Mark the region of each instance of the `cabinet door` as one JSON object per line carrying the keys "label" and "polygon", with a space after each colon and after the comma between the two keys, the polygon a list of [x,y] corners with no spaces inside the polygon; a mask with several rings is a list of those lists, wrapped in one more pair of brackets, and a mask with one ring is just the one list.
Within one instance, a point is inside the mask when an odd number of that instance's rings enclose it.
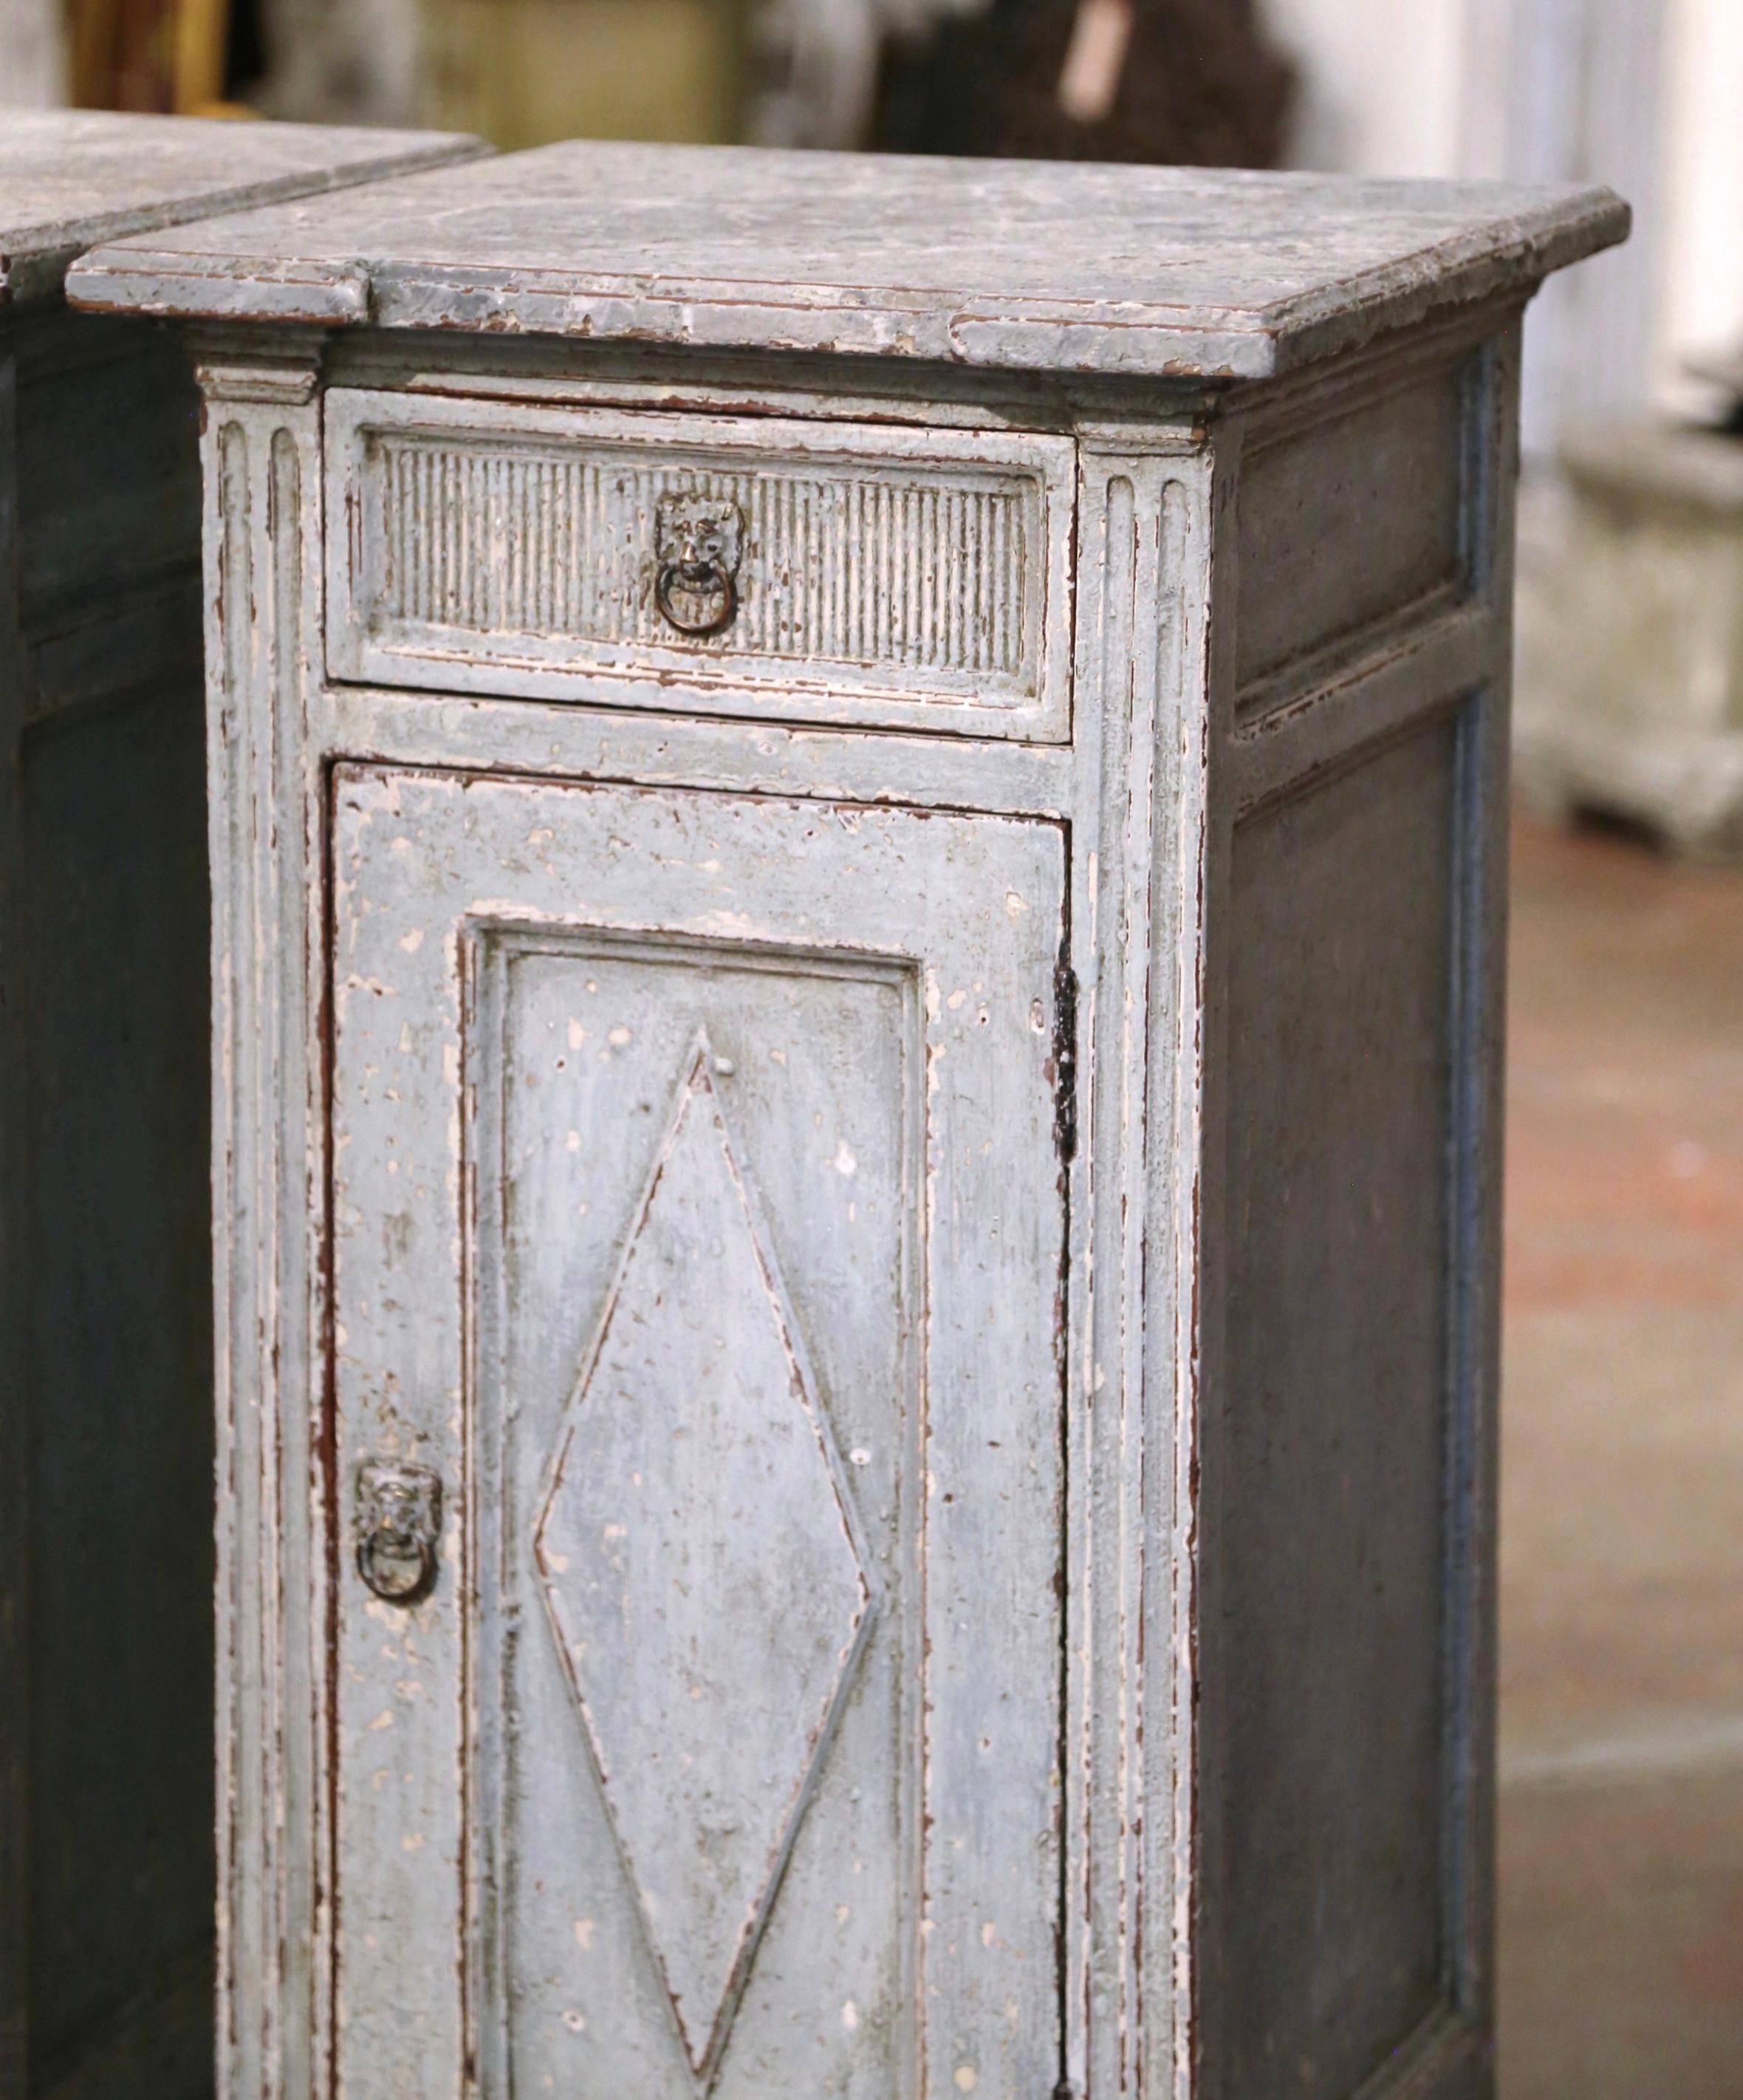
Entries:
{"label": "cabinet door", "polygon": [[338,2086],[351,2100],[559,2094],[567,2100],[918,2100],[927,2093],[1044,2100],[1058,2075],[1063,1524],[1060,1267],[1065,1243],[1052,1039],[1066,875],[1063,834],[1051,823],[769,798],[345,766],[333,778],[331,1144],[338,1588],[334,1688]]}

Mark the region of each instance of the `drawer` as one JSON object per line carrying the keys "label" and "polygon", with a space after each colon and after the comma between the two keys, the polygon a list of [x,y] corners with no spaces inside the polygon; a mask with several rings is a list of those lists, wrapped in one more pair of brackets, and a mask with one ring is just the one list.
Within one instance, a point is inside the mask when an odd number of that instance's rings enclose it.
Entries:
{"label": "drawer", "polygon": [[327,397],[328,668],[333,679],[452,691],[1047,741],[1068,738],[1074,444],[1061,436],[531,405],[336,388]]}

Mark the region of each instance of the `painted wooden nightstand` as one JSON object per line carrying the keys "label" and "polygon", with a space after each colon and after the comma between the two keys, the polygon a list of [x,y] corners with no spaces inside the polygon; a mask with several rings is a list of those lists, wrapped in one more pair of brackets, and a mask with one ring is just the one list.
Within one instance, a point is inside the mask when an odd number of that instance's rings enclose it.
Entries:
{"label": "painted wooden nightstand", "polygon": [[95,240],[425,165],[476,147],[452,137],[75,113],[0,117],[0,2097],[82,2093],[176,2100],[210,2089],[211,1784],[204,1714],[213,1690],[206,839],[200,644],[198,398],[181,344],[161,327],[70,314],[62,296],[67,264]]}
{"label": "painted wooden nightstand", "polygon": [[1613,196],[1259,176],[569,146],[106,248],[77,273],[82,301],[195,323],[206,403],[208,651],[217,865],[228,2084],[230,2094],[995,2097],[1476,2093],[1487,2075],[1499,982],[1515,389],[1520,307],[1541,276],[1622,236]]}

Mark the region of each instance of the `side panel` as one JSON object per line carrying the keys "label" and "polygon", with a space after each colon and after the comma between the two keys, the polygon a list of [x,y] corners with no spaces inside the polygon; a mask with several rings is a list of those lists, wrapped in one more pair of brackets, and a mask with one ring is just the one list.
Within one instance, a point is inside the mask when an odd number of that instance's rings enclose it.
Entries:
{"label": "side panel", "polygon": [[489,2100],[549,2089],[649,2095],[978,2092],[1023,2100],[1058,2079],[1062,1476],[1058,1285],[1064,1225],[1054,1129],[1054,977],[1064,920],[1064,839],[1052,824],[730,796],[341,767],[333,788],[333,1259],[339,1522],[372,1465],[416,1463],[440,1476],[446,1513],[435,1588],[409,1608],[370,1597],[347,1551],[337,1626],[339,2085],[343,2093],[458,2093],[466,2061]]}
{"label": "side panel", "polygon": [[205,1721],[213,1689],[208,929],[195,390],[177,344],[159,329],[70,315],[51,307],[18,320],[15,452],[7,471],[18,529],[15,656],[0,642],[9,814],[5,973],[8,1369],[22,1379],[19,1552],[28,1559],[28,1608],[15,1620],[31,1695],[18,1703],[24,1827],[3,1841],[21,1877],[5,1896],[25,1943],[24,2027],[12,2093],[193,2100],[210,2091],[214,1785]]}
{"label": "side panel", "polygon": [[[1503,311],[1371,357],[1362,376],[1383,421],[1389,393],[1405,407],[1437,365],[1458,390],[1457,544],[1468,596],[1455,607],[1427,598],[1379,646],[1361,641],[1291,667],[1261,715],[1242,712],[1227,621],[1213,656],[1213,709],[1222,726],[1212,769],[1202,1528],[1198,2024],[1204,2100],[1476,2100],[1492,2091],[1494,1417],[1497,1384],[1508,669],[1518,357],[1516,315]],[[1239,533],[1250,424],[1220,437],[1232,497],[1220,514],[1216,573],[1227,590],[1253,542]],[[1268,430],[1318,413],[1350,438],[1350,376],[1260,407]],[[1391,474],[1383,492],[1406,540],[1419,504],[1441,521],[1444,480]],[[1348,589],[1335,571],[1322,578],[1327,604]],[[1243,572],[1242,603],[1263,584]]]}
{"label": "side panel", "polygon": [[[27,2044],[28,1771],[28,1435],[23,1337],[27,1316],[23,1263],[24,1131],[16,1113],[0,1116],[0,1334],[7,1345],[0,1348],[0,2100],[17,2100],[22,2090]],[[24,706],[25,664],[19,615],[15,453],[17,364],[11,331],[0,324],[0,1099],[15,1104],[24,1096],[23,1048],[19,1028],[5,1017],[17,1004],[23,926],[21,805],[16,754]]]}
{"label": "side panel", "polygon": [[1455,732],[1444,718],[1357,769],[1271,806],[1236,831],[1231,875],[1227,1094],[1229,1251],[1225,1408],[1217,1484],[1220,1617],[1212,1630],[1223,1697],[1221,1930],[1226,2058],[1220,2091],[1243,2100],[1334,2100],[1354,2090],[1434,2010],[1442,1979],[1443,1608],[1447,1421],[1449,1149],[1451,1133]]}
{"label": "side panel", "polygon": [[213,1778],[207,1718],[213,1679],[212,1424],[204,736],[197,685],[190,682],[49,720],[26,735],[23,770],[27,863],[30,1176],[25,1221],[32,1269],[32,1738],[31,2093],[101,2064],[104,2093],[187,2100],[210,2090],[213,1886]]}
{"label": "side panel", "polygon": [[1348,390],[1320,420],[1287,419],[1277,432],[1255,432],[1243,453],[1239,509],[1239,580],[1235,649],[1242,713],[1259,712],[1280,698],[1279,677],[1318,655],[1360,651],[1401,620],[1418,615],[1430,602],[1454,602],[1472,593],[1463,510],[1470,360],[1450,354],[1399,380],[1388,374],[1366,389]]}

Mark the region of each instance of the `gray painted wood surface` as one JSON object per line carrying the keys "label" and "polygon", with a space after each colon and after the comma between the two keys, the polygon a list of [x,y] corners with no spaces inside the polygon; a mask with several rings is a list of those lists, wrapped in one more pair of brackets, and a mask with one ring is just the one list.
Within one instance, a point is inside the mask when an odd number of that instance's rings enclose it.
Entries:
{"label": "gray painted wood surface", "polygon": [[405,164],[402,139],[64,114],[0,123],[0,222],[7,273],[0,315],[0,2093],[7,2100],[183,2100],[211,2090],[213,1780],[205,1714],[214,1688],[208,938],[199,561],[198,396],[182,345],[161,328],[70,314],[57,295],[60,270],[82,237]]}
{"label": "gray painted wood surface", "polygon": [[[1240,2001],[1224,2020],[1223,2092],[1344,2095],[1435,2009],[1441,1985],[1445,1443],[1444,1412],[1423,1401],[1441,1387],[1448,1343],[1449,1187],[1435,1166],[1450,1155],[1458,723],[1441,717],[1366,764],[1254,814],[1235,832],[1229,902],[1239,933],[1230,968],[1226,1089],[1230,1180],[1227,1414],[1217,1479],[1225,1552],[1209,1650],[1226,1701],[1222,1955]],[[1361,1647],[1328,1656],[1321,1628],[1361,1624]],[[1351,883],[1373,882],[1375,898],[1357,918],[1348,909]]]}
{"label": "gray painted wood surface", "polygon": [[[1413,2100],[1488,2092],[1499,968],[1518,313],[1534,266],[1491,242],[1487,299],[1391,202],[1327,231],[1330,248],[1415,289],[1391,333],[1261,384],[1074,373],[982,371],[783,351],[785,320],[750,302],[739,355],[501,335],[496,295],[452,308],[474,332],[202,328],[214,885],[225,2090],[232,2100],[750,2092]],[[941,575],[929,509],[898,501],[876,648],[792,668],[766,640],[841,580],[783,519],[724,533],[764,598],[759,646],[646,637],[665,555],[646,477],[703,506],[787,471],[799,450],[885,477],[1074,468],[1023,556],[1070,581],[1068,709],[986,729],[925,693],[937,624],[887,624]],[[407,320],[380,256],[420,253],[459,285],[481,224],[405,186],[377,243],[276,214],[226,227],[210,252],[265,256],[263,310],[317,251]],[[99,258],[88,293],[210,314],[208,293],[132,249]],[[371,431],[426,431],[456,465],[397,485],[440,529],[397,532]],[[876,203],[878,173],[721,160],[806,216],[832,184]],[[1247,314],[1234,186],[1216,192],[1223,298]],[[1312,249],[1328,192],[1308,183],[1273,194]],[[731,245],[744,227],[713,200],[669,236]],[[1013,589],[1014,570],[964,529],[957,572]],[[1612,205],[1591,196],[1557,222],[1615,231]],[[638,161],[681,189],[701,162]]]}
{"label": "gray painted wood surface", "polygon": [[396,183],[360,206],[342,200],[171,233],[86,261],[81,297],[120,310],[353,325],[476,329],[743,348],[765,346],[945,360],[969,365],[1176,377],[1258,377],[1292,368],[1419,319],[1435,307],[1504,293],[1624,237],[1627,209],[1604,189],[1400,183],[1232,172],[570,143]]}
{"label": "gray painted wood surface", "polygon": [[[333,1132],[338,1478],[377,1456],[417,1458],[455,1485],[447,1576],[413,1618],[342,1593],[338,1638],[339,1959],[350,2011],[338,2042],[341,2081],[351,2089],[445,2089],[465,2049],[495,2090],[587,2082],[683,2090],[686,2060],[719,2092],[938,2090],[964,2069],[1018,2090],[1048,2084],[1057,2051],[1059,1368],[1051,1290],[1062,1231],[1050,1071],[1065,858],[1057,826],[699,794],[345,771],[336,782]],[[457,1169],[471,1193],[458,1241],[440,1194]],[[997,898],[995,914],[961,911],[964,880]],[[456,1875],[477,1936],[463,1951]]]}
{"label": "gray painted wood surface", "polygon": [[456,135],[256,123],[99,112],[9,110],[0,119],[0,304],[51,296],[60,289],[68,264],[98,242],[180,225],[207,216],[438,164],[486,150],[479,142]]}
{"label": "gray painted wood surface", "polygon": [[[501,404],[487,428],[475,404],[347,387],[328,398],[329,507],[351,527],[329,543],[330,670],[345,680],[540,696],[611,691],[626,704],[660,705],[672,679],[714,690],[722,712],[1063,740],[1069,736],[1070,536],[1075,456],[1068,439],[1026,434],[824,429],[804,420],[697,418]],[[721,633],[691,638],[673,630],[650,589],[646,554],[674,492],[693,490],[742,516],[735,617]]]}

